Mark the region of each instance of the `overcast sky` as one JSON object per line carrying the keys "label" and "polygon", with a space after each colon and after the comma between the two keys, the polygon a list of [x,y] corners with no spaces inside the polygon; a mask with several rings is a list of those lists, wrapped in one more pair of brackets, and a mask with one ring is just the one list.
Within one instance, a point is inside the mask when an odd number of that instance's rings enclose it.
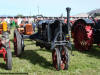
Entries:
{"label": "overcast sky", "polygon": [[80,14],[78,13],[83,13],[87,12],[91,10],[100,8],[100,0],[1,0],[0,3],[0,15],[15,15],[19,14],[28,15],[37,15],[38,13],[38,7],[39,9],[39,13],[44,15],[47,16],[61,16],[62,12],[64,16],[66,16],[66,12],[65,8],[67,7],[71,7],[71,15]]}

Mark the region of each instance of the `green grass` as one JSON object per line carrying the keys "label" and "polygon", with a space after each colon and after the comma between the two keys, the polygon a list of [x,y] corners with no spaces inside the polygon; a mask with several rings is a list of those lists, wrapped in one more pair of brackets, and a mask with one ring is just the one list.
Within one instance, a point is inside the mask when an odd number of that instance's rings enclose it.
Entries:
{"label": "green grass", "polygon": [[68,70],[64,70],[56,71],[52,64],[52,56],[51,51],[44,49],[40,49],[40,48],[35,46],[35,42],[30,40],[25,40],[25,50],[21,57],[15,57],[14,52],[12,38],[13,40],[13,29],[10,36],[11,40],[11,48],[13,56],[13,67],[11,71],[5,69],[5,63],[1,57],[0,60],[0,72],[9,72],[11,73],[18,72],[16,73],[21,72],[21,73],[28,72],[29,74],[30,75],[100,75],[100,48],[96,47],[96,45],[94,45],[94,46],[90,51],[82,52],[76,51],[73,47],[73,52],[74,56],[70,55],[71,51],[69,49],[70,59],[70,63],[69,68]]}

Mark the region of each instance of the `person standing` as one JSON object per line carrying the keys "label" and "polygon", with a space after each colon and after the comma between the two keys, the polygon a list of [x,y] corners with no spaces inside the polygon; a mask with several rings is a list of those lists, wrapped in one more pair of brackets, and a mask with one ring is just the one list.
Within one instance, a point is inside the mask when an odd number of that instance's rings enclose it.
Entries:
{"label": "person standing", "polygon": [[21,24],[22,20],[21,18],[18,18],[18,26]]}

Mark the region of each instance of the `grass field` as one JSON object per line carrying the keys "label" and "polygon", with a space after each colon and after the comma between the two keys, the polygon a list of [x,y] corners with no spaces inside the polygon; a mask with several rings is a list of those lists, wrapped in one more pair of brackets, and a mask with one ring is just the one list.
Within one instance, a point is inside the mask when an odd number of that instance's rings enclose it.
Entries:
{"label": "grass field", "polygon": [[13,29],[10,36],[11,42],[11,48],[13,56],[13,67],[11,71],[5,69],[5,63],[1,57],[0,60],[0,72],[6,72],[15,73],[13,72],[19,73],[17,72],[21,73],[28,72],[29,75],[100,75],[100,48],[96,47],[96,45],[94,45],[94,46],[91,50],[91,51],[82,52],[76,51],[77,50],[73,48],[73,52],[74,56],[70,55],[71,51],[69,51],[70,57],[70,62],[69,69],[67,71],[65,70],[56,71],[54,67],[53,69],[52,60],[52,56],[51,51],[44,49],[40,49],[40,48],[35,46],[35,42],[30,40],[25,40],[25,50],[21,57],[15,57],[14,53],[13,44],[12,39],[13,41]]}

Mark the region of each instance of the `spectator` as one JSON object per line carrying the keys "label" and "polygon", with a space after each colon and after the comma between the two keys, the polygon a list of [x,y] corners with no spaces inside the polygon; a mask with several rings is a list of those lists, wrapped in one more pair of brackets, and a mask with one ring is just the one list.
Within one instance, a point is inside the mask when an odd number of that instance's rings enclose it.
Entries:
{"label": "spectator", "polygon": [[20,18],[18,18],[18,25],[20,25],[22,21],[22,19]]}
{"label": "spectator", "polygon": [[32,26],[33,26],[33,30],[35,33],[35,29],[36,25],[33,21]]}

